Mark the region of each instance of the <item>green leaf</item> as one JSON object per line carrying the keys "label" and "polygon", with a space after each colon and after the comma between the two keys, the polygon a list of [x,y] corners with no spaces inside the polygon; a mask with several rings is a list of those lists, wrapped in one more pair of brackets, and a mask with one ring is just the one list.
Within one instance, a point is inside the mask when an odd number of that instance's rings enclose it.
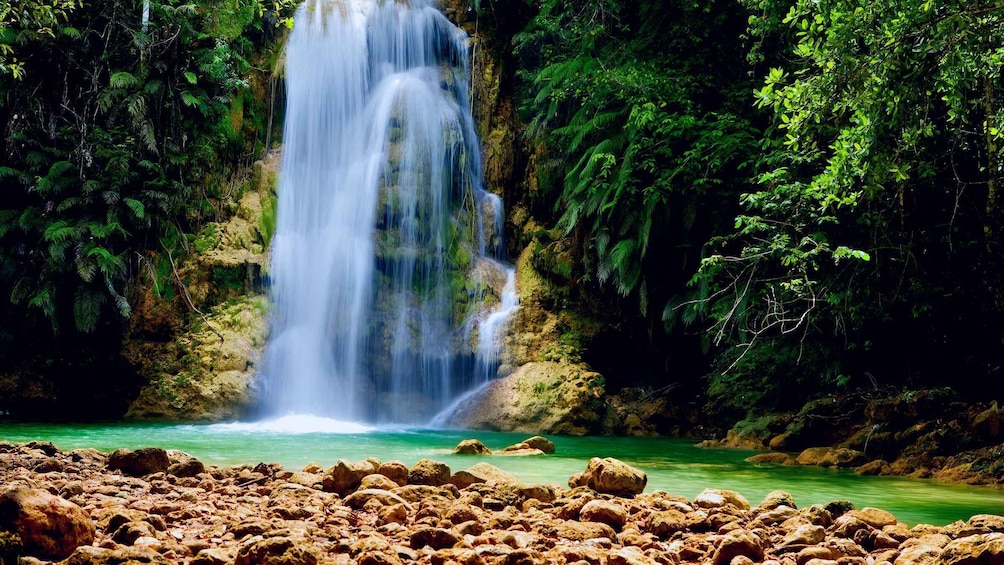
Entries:
{"label": "green leaf", "polygon": [[119,71],[112,74],[109,80],[109,85],[113,88],[119,88],[124,89],[133,87],[138,84],[137,78],[131,73],[123,71]]}
{"label": "green leaf", "polygon": [[129,197],[123,199],[124,203],[130,208],[137,219],[141,219],[141,220],[145,218],[145,208],[142,202],[138,200]]}

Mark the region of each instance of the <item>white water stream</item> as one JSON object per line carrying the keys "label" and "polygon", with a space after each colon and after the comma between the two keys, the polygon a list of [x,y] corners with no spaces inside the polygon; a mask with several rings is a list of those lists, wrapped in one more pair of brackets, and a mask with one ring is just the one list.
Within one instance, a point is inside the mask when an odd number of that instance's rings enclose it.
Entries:
{"label": "white water stream", "polygon": [[[410,2],[363,0],[310,0],[299,8],[286,48],[287,102],[276,231],[272,251],[272,327],[261,378],[263,417],[309,414],[349,422],[422,423],[466,390],[494,376],[500,344],[497,333],[517,304],[511,272],[499,312],[487,313],[478,296],[463,291],[473,258],[501,259],[502,209],[500,199],[482,188],[480,150],[470,109],[468,37],[427,0]],[[481,320],[480,345],[463,343],[465,317]]]}

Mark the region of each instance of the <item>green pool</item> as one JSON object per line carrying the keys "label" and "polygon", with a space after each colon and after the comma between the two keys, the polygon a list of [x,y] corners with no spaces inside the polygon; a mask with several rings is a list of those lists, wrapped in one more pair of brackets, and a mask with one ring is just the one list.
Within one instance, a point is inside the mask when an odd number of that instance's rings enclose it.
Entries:
{"label": "green pool", "polygon": [[556,454],[529,457],[452,455],[451,450],[461,439],[476,438],[497,450],[525,438],[526,434],[473,431],[366,428],[314,420],[310,422],[279,422],[273,425],[249,424],[181,425],[138,423],[81,424],[26,424],[0,423],[0,442],[50,441],[63,450],[87,447],[103,450],[152,446],[185,451],[210,464],[252,464],[275,461],[292,470],[314,461],[326,467],[340,458],[356,460],[372,456],[385,461],[398,460],[410,465],[425,457],[445,462],[457,471],[484,460],[511,473],[526,482],[565,484],[569,476],[584,469],[590,456],[615,457],[646,471],[649,478],[647,491],[659,489],[692,498],[706,488],[737,490],[755,505],[771,490],[780,489],[791,493],[800,507],[847,498],[858,508],[870,506],[886,509],[911,526],[920,523],[943,525],[981,513],[1004,515],[1004,490],[943,484],[931,481],[888,477],[860,477],[849,471],[804,467],[756,466],[743,460],[754,452],[737,450],[696,448],[692,441],[668,438],[579,437],[549,436],[556,445]]}

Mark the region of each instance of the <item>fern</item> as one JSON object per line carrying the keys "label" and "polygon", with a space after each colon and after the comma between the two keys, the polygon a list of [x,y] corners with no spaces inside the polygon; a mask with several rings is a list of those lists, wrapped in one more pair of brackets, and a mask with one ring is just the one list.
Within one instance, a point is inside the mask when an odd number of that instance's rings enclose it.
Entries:
{"label": "fern", "polygon": [[66,220],[59,220],[46,227],[44,234],[44,238],[47,242],[56,243],[63,243],[75,237],[78,231],[76,226],[70,225]]}
{"label": "fern", "polygon": [[18,224],[16,219],[18,215],[17,211],[9,209],[4,210],[0,209],[0,238],[2,238],[8,233],[16,228]]}
{"label": "fern", "polygon": [[41,310],[49,319],[54,319],[55,315],[55,291],[51,285],[45,285],[31,296],[28,303],[30,307],[37,308]]}
{"label": "fern", "polygon": [[197,108],[204,116],[206,114],[207,108],[203,99],[189,91],[181,91],[180,95],[182,103],[189,107]]}
{"label": "fern", "polygon": [[96,328],[100,318],[101,308],[104,299],[103,295],[88,289],[79,289],[74,297],[73,310],[75,326],[77,330],[83,333],[92,333]]}
{"label": "fern", "polygon": [[109,86],[118,89],[127,89],[136,86],[139,82],[137,78],[131,73],[123,71],[119,71],[112,74],[109,80]]}
{"label": "fern", "polygon": [[86,260],[86,258],[78,258],[76,262],[78,276],[85,282],[91,282],[97,271],[97,266],[94,262]]}
{"label": "fern", "polygon": [[136,218],[141,220],[145,218],[145,208],[142,202],[132,198],[127,197],[123,201],[132,211]]}
{"label": "fern", "polygon": [[100,246],[95,246],[87,251],[86,256],[95,258],[99,269],[106,278],[112,279],[124,274],[126,270],[126,266],[125,262],[120,255],[116,255],[105,248]]}

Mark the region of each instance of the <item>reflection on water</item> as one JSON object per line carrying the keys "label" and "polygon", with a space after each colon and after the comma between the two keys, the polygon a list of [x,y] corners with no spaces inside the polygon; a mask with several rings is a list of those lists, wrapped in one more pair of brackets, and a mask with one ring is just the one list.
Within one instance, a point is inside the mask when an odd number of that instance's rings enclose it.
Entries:
{"label": "reflection on water", "polygon": [[780,489],[791,493],[800,507],[842,499],[850,500],[857,508],[869,506],[886,509],[908,525],[920,523],[942,525],[977,514],[1004,514],[1004,490],[950,485],[929,481],[892,477],[860,477],[849,471],[804,467],[759,466],[745,462],[751,451],[695,448],[692,441],[667,438],[552,437],[557,453],[544,456],[461,456],[452,454],[453,447],[462,439],[477,438],[496,451],[524,439],[528,435],[476,431],[353,429],[354,424],[307,417],[295,417],[264,424],[169,425],[145,424],[40,425],[34,424],[0,424],[0,440],[13,442],[50,441],[63,450],[91,447],[107,452],[120,447],[158,446],[187,452],[210,464],[252,464],[275,461],[290,469],[299,469],[312,461],[328,467],[340,458],[356,460],[374,456],[384,461],[398,460],[410,466],[424,457],[446,462],[455,471],[485,460],[527,482],[565,484],[569,476],[584,469],[589,457],[615,457],[644,470],[649,476],[647,492],[659,489],[692,498],[706,488],[735,490],[757,505],[769,491]]}

